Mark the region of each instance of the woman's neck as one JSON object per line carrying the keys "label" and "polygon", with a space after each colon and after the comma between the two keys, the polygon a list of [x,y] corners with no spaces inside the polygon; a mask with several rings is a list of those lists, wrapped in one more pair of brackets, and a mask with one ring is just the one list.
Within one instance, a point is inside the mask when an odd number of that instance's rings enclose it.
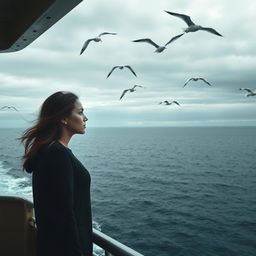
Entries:
{"label": "woman's neck", "polygon": [[63,146],[68,147],[68,142],[62,139],[57,140],[59,141],[59,144],[60,142]]}
{"label": "woman's neck", "polygon": [[64,130],[63,132],[62,130],[62,133],[60,137],[59,142],[65,146],[66,147],[68,147],[68,144],[72,136],[71,134]]}

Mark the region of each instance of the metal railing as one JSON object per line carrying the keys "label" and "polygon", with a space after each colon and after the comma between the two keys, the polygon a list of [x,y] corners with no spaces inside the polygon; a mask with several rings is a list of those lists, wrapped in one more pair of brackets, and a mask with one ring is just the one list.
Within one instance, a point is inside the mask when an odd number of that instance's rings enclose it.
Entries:
{"label": "metal railing", "polygon": [[[105,256],[143,256],[143,255],[121,243],[114,239],[99,231],[95,229],[93,229],[93,242],[105,251]],[[95,254],[94,254],[95,256],[97,255]]]}

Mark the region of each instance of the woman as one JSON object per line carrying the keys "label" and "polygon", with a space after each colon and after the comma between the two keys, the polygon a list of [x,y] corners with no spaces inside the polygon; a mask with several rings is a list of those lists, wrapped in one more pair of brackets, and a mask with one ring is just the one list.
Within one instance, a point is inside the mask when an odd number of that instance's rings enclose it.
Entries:
{"label": "woman", "polygon": [[25,149],[23,169],[32,174],[32,183],[34,204],[37,229],[37,256],[92,256],[92,223],[90,193],[90,174],[74,155],[68,147],[68,143],[74,134],[85,134],[85,122],[89,119],[84,115],[82,105],[75,94],[68,92],[56,92],[47,98],[42,105],[38,120],[35,126],[26,130],[20,139],[24,143]]}

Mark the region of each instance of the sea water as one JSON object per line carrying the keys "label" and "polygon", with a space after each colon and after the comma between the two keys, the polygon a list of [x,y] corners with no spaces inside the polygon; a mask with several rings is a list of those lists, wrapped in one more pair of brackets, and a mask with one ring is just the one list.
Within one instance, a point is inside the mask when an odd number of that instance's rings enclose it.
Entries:
{"label": "sea water", "polygon": [[[171,255],[188,256],[256,256],[256,127],[177,127],[155,128],[88,128],[85,135],[75,135],[72,139],[69,146],[78,159],[83,163],[90,172],[92,179],[92,206],[94,222],[100,227],[101,231],[143,254],[150,256],[167,256]],[[0,195],[20,195],[32,201],[31,176],[23,172],[21,166],[21,157],[24,149],[15,138],[21,136],[22,129],[0,129]]]}

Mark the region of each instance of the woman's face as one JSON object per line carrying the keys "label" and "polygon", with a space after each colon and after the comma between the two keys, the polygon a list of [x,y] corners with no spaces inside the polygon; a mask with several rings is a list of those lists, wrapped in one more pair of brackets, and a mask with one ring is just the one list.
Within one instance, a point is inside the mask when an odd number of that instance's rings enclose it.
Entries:
{"label": "woman's face", "polygon": [[88,119],[84,114],[83,112],[84,110],[82,105],[80,101],[78,99],[75,103],[74,107],[70,116],[67,118],[66,119],[67,122],[66,127],[72,135],[73,134],[84,134],[85,132],[86,125],[85,123]]}

